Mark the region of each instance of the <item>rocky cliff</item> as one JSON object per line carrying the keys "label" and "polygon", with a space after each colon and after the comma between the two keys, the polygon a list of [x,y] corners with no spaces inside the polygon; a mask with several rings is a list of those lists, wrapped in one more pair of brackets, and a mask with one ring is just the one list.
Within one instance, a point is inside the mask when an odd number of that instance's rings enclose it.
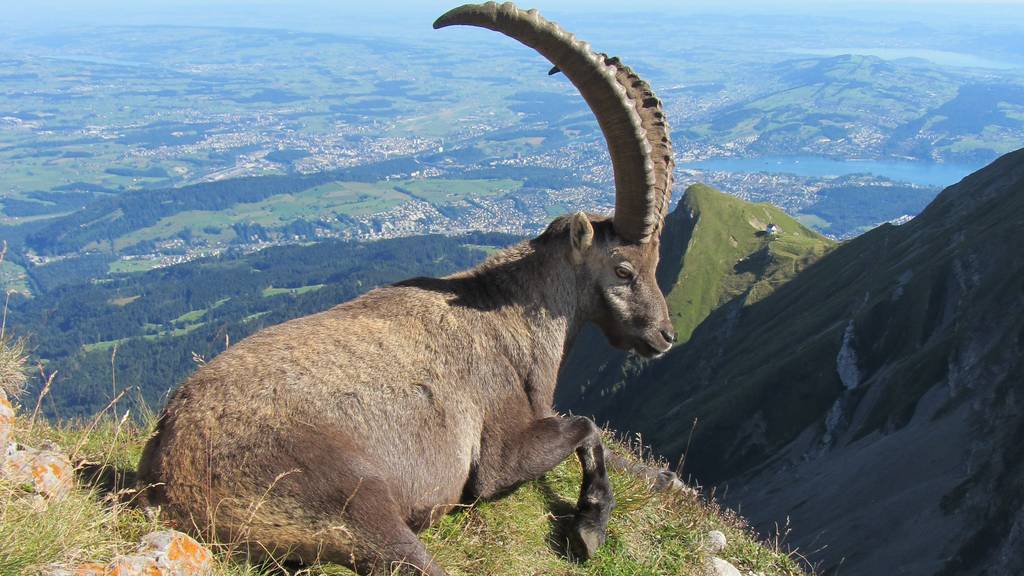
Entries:
{"label": "rocky cliff", "polygon": [[[685,456],[684,472],[711,486],[765,529],[790,522],[792,542],[827,572],[846,574],[1019,574],[1024,572],[1024,414],[1021,410],[1024,375],[1024,255],[1019,247],[1024,229],[1024,150],[1011,153],[942,192],[922,214],[903,226],[884,225],[835,248],[769,294],[752,302],[745,292],[716,306],[695,328],[691,338],[660,361],[641,363],[622,357],[566,371],[560,401],[562,408],[594,413],[617,428],[635,431],[672,461]],[[698,246],[666,243],[663,249],[668,264]],[[596,358],[601,345],[589,340],[586,353]]]}

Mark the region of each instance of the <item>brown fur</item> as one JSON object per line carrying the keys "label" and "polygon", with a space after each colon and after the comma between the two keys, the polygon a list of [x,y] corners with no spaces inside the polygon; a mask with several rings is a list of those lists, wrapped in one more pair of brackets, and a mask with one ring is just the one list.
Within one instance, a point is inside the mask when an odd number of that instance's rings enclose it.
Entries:
{"label": "brown fur", "polygon": [[[173,392],[139,464],[140,481],[151,486],[143,498],[180,527],[236,544],[258,557],[268,552],[304,563],[319,559],[342,562],[365,574],[386,572],[397,567],[411,573],[444,574],[413,535],[459,503],[490,497],[542,474],[576,450],[587,472],[580,504],[580,536],[585,555],[601,542],[612,501],[596,427],[587,419],[559,417],[552,412],[553,392],[561,362],[583,322],[595,321],[614,343],[650,356],[668,349],[672,335],[665,302],[656,284],[657,242],[627,245],[616,238],[610,220],[581,214],[556,220],[541,236],[501,252],[473,269],[440,279],[418,278],[376,290],[326,311],[265,329],[226,350]],[[637,275],[629,281],[616,277],[616,266],[631,266]]]}

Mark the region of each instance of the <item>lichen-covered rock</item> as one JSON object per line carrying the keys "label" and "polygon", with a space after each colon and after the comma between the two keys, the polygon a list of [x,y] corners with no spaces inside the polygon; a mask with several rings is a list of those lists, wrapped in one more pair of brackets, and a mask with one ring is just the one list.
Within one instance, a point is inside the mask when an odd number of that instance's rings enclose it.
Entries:
{"label": "lichen-covered rock", "polygon": [[707,550],[712,554],[717,554],[723,551],[727,545],[727,539],[723,532],[717,530],[713,530],[708,533],[707,540]]}
{"label": "lichen-covered rock", "polygon": [[35,493],[39,494],[51,499],[60,499],[69,494],[74,485],[73,466],[64,456],[54,450],[38,450],[30,448],[22,448],[14,449],[13,445],[9,445],[6,451],[6,460],[0,464],[0,474],[13,483],[31,485]]}
{"label": "lichen-covered rock", "polygon": [[165,576],[171,574],[180,574],[177,572],[165,572],[159,566],[157,561],[154,557],[139,554],[139,555],[124,556],[117,559],[108,566],[104,576]]}
{"label": "lichen-covered rock", "polygon": [[160,576],[188,576],[206,574],[212,569],[212,553],[204,546],[184,533],[173,530],[164,530],[151,533],[143,537],[138,553],[154,558],[158,567]]}
{"label": "lichen-covered rock", "polygon": [[52,565],[45,568],[41,571],[41,576],[109,576],[110,570],[109,565],[98,563],[87,563],[71,567],[59,564]]}
{"label": "lichen-covered rock", "polygon": [[74,566],[54,565],[42,571],[42,576],[164,576],[171,573],[162,570],[159,566],[156,559],[150,556],[135,554],[137,555],[123,556],[119,557],[107,564],[97,563],[86,563]]}
{"label": "lichen-covered rock", "polygon": [[173,530],[165,530],[151,533],[143,537],[136,553],[119,557],[107,564],[87,563],[71,567],[56,565],[43,571],[43,576],[202,576],[210,573],[212,569],[212,553],[205,547],[187,535]]}

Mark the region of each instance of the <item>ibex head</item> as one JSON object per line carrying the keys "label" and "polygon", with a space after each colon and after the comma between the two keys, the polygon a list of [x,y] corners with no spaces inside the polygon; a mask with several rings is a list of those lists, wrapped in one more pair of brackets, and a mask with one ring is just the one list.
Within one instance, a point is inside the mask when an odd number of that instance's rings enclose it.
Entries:
{"label": "ibex head", "polygon": [[675,338],[666,303],[654,277],[659,259],[658,245],[663,222],[669,206],[674,166],[669,128],[659,100],[646,82],[616,58],[591,51],[590,46],[540,16],[535,10],[524,11],[509,3],[500,5],[490,2],[480,5],[466,5],[446,13],[435,22],[434,28],[456,25],[472,25],[498,31],[532,47],[554,64],[552,73],[561,71],[576,86],[596,117],[606,139],[614,171],[617,210],[610,221],[580,213],[568,218],[567,222],[573,262],[590,293],[583,298],[585,316],[600,327],[613,345],[653,357],[669,350]]}
{"label": "ibex head", "polygon": [[645,243],[638,243],[626,240],[617,235],[613,222],[580,212],[569,218],[569,239],[572,258],[578,269],[578,285],[584,292],[581,303],[585,319],[593,322],[599,326],[611,344],[619,348],[632,350],[646,357],[660,356],[671,347],[676,337],[665,299],[657,284],[656,271],[659,258],[658,241],[656,237]]}

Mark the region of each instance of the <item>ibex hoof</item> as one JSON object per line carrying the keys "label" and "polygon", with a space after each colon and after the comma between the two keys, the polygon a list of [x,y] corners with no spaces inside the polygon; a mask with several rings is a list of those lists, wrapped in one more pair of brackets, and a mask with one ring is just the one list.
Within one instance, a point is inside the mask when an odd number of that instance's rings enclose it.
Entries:
{"label": "ibex hoof", "polygon": [[580,561],[586,561],[593,557],[606,540],[606,532],[604,528],[600,527],[585,519],[578,518],[570,532],[570,551],[573,557]]}

